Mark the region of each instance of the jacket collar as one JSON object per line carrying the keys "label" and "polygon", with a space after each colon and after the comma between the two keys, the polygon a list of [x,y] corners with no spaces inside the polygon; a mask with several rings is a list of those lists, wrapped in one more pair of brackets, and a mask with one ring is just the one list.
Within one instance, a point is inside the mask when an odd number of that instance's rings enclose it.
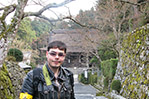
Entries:
{"label": "jacket collar", "polygon": [[[51,79],[51,81],[55,80],[56,79],[52,70],[49,68],[48,63],[47,61],[46,63],[46,67],[49,73],[49,75]],[[62,69],[60,65],[58,77],[57,79],[59,79],[63,81],[65,78],[64,76],[65,74]]]}

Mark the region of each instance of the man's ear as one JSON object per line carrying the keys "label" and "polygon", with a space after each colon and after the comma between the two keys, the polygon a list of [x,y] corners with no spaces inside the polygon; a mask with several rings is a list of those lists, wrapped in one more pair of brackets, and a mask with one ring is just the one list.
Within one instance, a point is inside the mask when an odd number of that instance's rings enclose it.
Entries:
{"label": "man's ear", "polygon": [[48,56],[48,51],[46,51],[46,56]]}
{"label": "man's ear", "polygon": [[65,56],[66,58],[66,54],[65,52]]}

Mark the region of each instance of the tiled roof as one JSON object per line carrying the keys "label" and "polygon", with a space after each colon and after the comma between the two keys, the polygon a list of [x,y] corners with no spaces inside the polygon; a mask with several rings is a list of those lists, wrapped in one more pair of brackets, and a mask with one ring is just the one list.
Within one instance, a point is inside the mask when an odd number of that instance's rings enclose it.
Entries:
{"label": "tiled roof", "polygon": [[88,51],[88,49],[90,50],[95,49],[97,48],[97,44],[101,37],[99,35],[97,30],[93,29],[89,30],[79,29],[70,29],[72,30],[64,29],[60,29],[56,30],[53,30],[50,35],[50,42],[57,40],[60,41],[64,42],[67,46],[68,48],[68,52],[83,52]]}

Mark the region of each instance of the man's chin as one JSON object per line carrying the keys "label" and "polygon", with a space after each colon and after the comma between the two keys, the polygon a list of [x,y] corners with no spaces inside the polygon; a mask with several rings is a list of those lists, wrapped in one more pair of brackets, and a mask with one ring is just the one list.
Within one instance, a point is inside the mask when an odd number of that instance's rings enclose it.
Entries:
{"label": "man's chin", "polygon": [[51,66],[51,67],[56,69],[60,67],[61,66]]}

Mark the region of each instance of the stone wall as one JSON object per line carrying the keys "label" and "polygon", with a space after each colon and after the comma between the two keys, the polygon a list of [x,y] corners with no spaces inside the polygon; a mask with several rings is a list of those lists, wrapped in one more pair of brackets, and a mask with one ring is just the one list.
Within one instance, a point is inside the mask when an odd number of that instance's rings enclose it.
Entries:
{"label": "stone wall", "polygon": [[7,48],[8,44],[7,41],[2,38],[0,41],[0,67],[2,67],[2,65],[3,61],[7,54]]}
{"label": "stone wall", "polygon": [[12,83],[9,76],[7,68],[5,64],[4,63],[0,69],[0,99],[14,99],[15,97],[14,93],[14,89],[12,85]]}
{"label": "stone wall", "polygon": [[117,67],[117,71],[115,76],[114,79],[118,79],[121,81],[122,87],[120,93],[123,96],[128,99],[149,99],[149,24],[147,24],[147,25],[135,30],[124,37],[122,45],[122,50],[121,50],[119,62]]}
{"label": "stone wall", "polygon": [[[9,98],[9,99],[19,99],[19,94],[22,86],[23,78],[24,78],[26,74],[24,70],[21,68],[20,67],[16,62],[5,62],[5,66],[4,64],[2,68],[6,68],[5,72],[4,70],[3,72],[5,73],[0,75],[0,76],[4,76],[4,74],[6,75],[5,78],[7,79],[3,79],[3,82],[2,82],[2,78],[0,79],[0,83],[2,83],[4,84],[1,84],[1,88],[0,89],[1,93],[5,93],[4,95],[6,96],[10,94],[11,94]],[[0,95],[0,99],[4,99],[3,97],[5,96]],[[7,89],[7,93],[4,92],[4,88]],[[4,83],[6,82],[8,82],[9,80],[9,83]],[[3,71],[1,70],[0,70],[1,73]],[[7,99],[8,99],[8,98],[4,98]]]}

